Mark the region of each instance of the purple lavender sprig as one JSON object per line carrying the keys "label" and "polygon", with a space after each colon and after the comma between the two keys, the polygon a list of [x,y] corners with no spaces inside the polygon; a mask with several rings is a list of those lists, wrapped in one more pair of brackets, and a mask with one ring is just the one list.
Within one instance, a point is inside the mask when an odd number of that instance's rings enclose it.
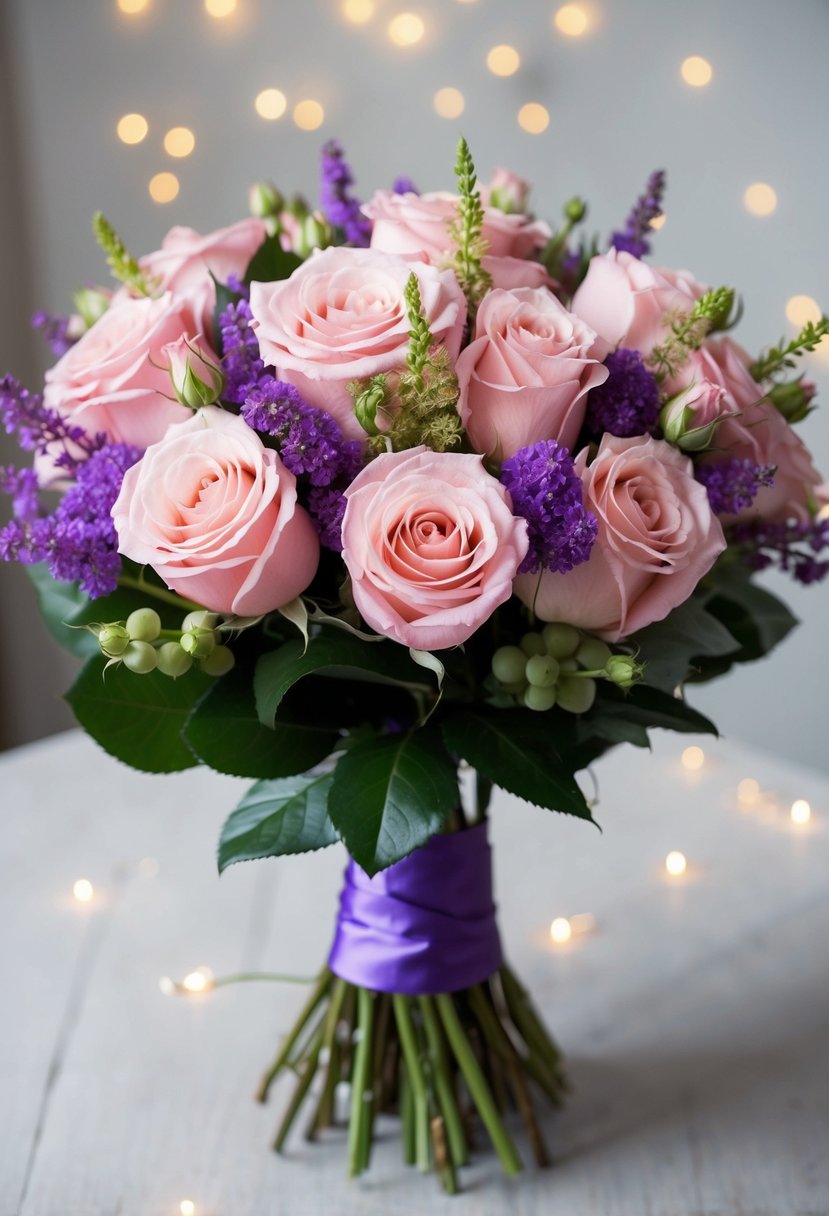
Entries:
{"label": "purple lavender sprig", "polygon": [[730,530],[731,541],[740,547],[743,559],[750,569],[758,571],[774,566],[782,572],[791,574],[801,584],[808,585],[821,581],[829,572],[829,558],[818,559],[818,554],[829,551],[829,518],[816,518],[805,521],[790,520],[775,522],[757,520],[734,524]]}
{"label": "purple lavender sprig", "polygon": [[222,366],[225,377],[224,400],[241,405],[250,390],[258,384],[264,373],[264,363],[260,356],[258,341],[251,326],[252,314],[250,306],[245,298],[230,304],[220,313],[219,322],[222,356]]}
{"label": "purple lavender sprig", "polygon": [[662,213],[662,204],[666,183],[665,171],[659,170],[652,173],[648,179],[643,193],[638,197],[626,219],[624,229],[613,233],[609,242],[609,247],[626,252],[637,258],[641,258],[651,252],[651,246],[647,237],[651,229],[651,221]]}
{"label": "purple lavender sprig", "polygon": [[563,574],[588,560],[598,529],[597,519],[584,507],[582,483],[569,452],[553,440],[545,440],[521,449],[504,462],[501,472],[501,482],[511,495],[514,513],[527,519],[530,546],[518,573],[534,573],[542,569]]}
{"label": "purple lavender sprig", "polygon": [[34,313],[31,319],[32,328],[42,333],[53,354],[58,357],[62,356],[76,343],[78,335],[70,334],[72,318],[66,315],[53,314],[40,310]]}
{"label": "purple lavender sprig", "polygon": [[588,395],[586,422],[589,432],[598,439],[605,431],[622,438],[654,433],[659,418],[660,394],[656,379],[646,367],[640,351],[622,348],[608,355],[604,363],[610,374],[604,383],[592,389]]}
{"label": "purple lavender sprig", "polygon": [[320,204],[322,212],[332,226],[343,230],[347,242],[356,247],[369,247],[371,235],[371,221],[361,213],[361,204],[349,191],[354,179],[348,164],[345,160],[342,146],[336,140],[330,140],[322,147],[320,178]]}
{"label": "purple lavender sprig", "polygon": [[757,464],[747,458],[731,458],[714,463],[698,464],[695,470],[695,477],[706,489],[712,511],[716,514],[735,514],[751,505],[761,488],[773,485],[775,466]]}
{"label": "purple lavender sprig", "polygon": [[395,178],[392,187],[392,192],[397,195],[411,193],[418,195],[420,193],[412,179],[406,175],[402,175]]}
{"label": "purple lavender sprig", "polygon": [[106,444],[106,435],[102,433],[91,436],[81,427],[72,424],[57,411],[47,408],[43,403],[42,395],[30,392],[11,376],[7,374],[0,382],[0,421],[8,434],[16,433],[21,449],[40,455],[50,455],[56,467],[69,476],[74,476],[87,459]]}

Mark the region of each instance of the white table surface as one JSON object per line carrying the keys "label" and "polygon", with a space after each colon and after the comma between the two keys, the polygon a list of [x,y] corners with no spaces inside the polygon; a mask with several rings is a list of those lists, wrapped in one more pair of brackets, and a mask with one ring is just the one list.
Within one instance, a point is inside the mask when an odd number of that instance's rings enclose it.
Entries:
{"label": "white table surface", "polygon": [[[250,1095],[304,995],[301,988],[251,983],[185,999],[162,996],[157,981],[208,963],[217,975],[254,968],[312,974],[328,948],[343,857],[338,848],[303,858],[243,864],[217,878],[214,859],[218,827],[246,784],[199,769],[169,778],[140,775],[110,760],[86,738],[75,732],[0,757],[0,1216],[177,1216],[181,1199],[192,1199],[197,1216],[388,1216],[390,1212],[491,1216],[827,1216],[829,1204],[829,780],[729,742],[701,740],[709,759],[700,774],[686,774],[678,759],[689,738],[658,736],[654,755],[621,748],[598,764],[603,835],[587,825],[499,796],[493,809],[497,894],[507,949],[567,1054],[575,1094],[564,1111],[545,1120],[557,1164],[506,1182],[489,1155],[461,1174],[466,1193],[453,1200],[440,1195],[434,1179],[402,1166],[395,1137],[386,1134],[366,1177],[345,1181],[343,1134],[311,1147],[297,1134],[281,1159],[268,1149],[285,1090],[263,1108]],[[595,929],[556,949],[546,931],[552,916],[592,912]],[[761,783],[764,801],[750,811],[737,807],[736,782],[749,775]],[[662,863],[671,848],[686,852],[690,869],[682,879],[669,880]],[[797,829],[787,816],[795,797],[811,801],[813,820]],[[89,906],[74,901],[71,886],[79,876],[92,880],[97,895]]]}

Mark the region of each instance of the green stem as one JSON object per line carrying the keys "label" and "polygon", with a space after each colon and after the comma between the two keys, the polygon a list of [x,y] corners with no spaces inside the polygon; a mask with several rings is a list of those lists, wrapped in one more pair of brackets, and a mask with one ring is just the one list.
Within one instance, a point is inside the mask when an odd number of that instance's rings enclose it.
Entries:
{"label": "green stem", "polygon": [[319,1102],[307,1134],[309,1139],[313,1139],[321,1128],[330,1126],[332,1121],[335,1090],[339,1075],[339,1066],[340,1054],[336,1034],[348,982],[338,977],[334,982],[329,1006],[326,1016],[323,1040],[323,1050],[327,1053],[326,1076]]}
{"label": "green stem", "polygon": [[521,1171],[522,1164],[516,1149],[497,1111],[490,1088],[469,1044],[456,1010],[452,996],[448,994],[439,994],[434,999],[452,1051],[458,1063],[476,1107],[498,1155],[505,1173],[514,1175]]}
{"label": "green stem", "polygon": [[238,983],[251,982],[272,982],[298,984],[309,984],[314,982],[315,977],[296,976],[278,973],[254,972],[244,972],[218,978],[211,981],[211,988],[217,988]]}
{"label": "green stem", "polygon": [[295,1089],[290,1102],[277,1132],[273,1145],[274,1151],[281,1152],[288,1134],[307,1094],[315,1074],[323,1038],[324,1026],[321,1021],[309,1045],[309,1051],[304,1068]]}
{"label": "green stem", "polygon": [[295,1045],[317,1007],[329,990],[333,979],[328,967],[324,968],[299,1017],[270,1068],[263,1077],[256,1094],[257,1100],[263,1103],[267,1100],[269,1090],[274,1080],[285,1066]]}
{"label": "green stem", "polygon": [[171,591],[149,584],[142,579],[133,577],[122,573],[118,579],[118,585],[130,589],[136,590],[187,612],[197,610],[203,610],[203,606],[193,601],[182,597]]}
{"label": "green stem", "polygon": [[427,996],[420,996],[418,1001],[422,1016],[430,1053],[434,1066],[434,1077],[437,1100],[445,1122],[450,1154],[455,1164],[459,1166],[468,1164],[468,1148],[449,1070],[449,1064],[439,1023],[431,998]]}
{"label": "green stem", "polygon": [[352,1178],[367,1168],[370,1155],[372,1116],[372,1095],[370,1087],[371,1078],[372,1038],[374,1015],[374,993],[360,986],[357,993],[358,1007],[357,1023],[359,1034],[352,1077],[351,1112],[349,1127],[349,1172]]}
{"label": "green stem", "polygon": [[415,1114],[413,1089],[404,1057],[401,1063],[400,1104],[400,1111],[402,1127],[401,1143],[404,1163],[410,1166],[416,1164]]}
{"label": "green stem", "polygon": [[416,1153],[416,1161],[419,1169],[426,1173],[430,1167],[430,1146],[427,1092],[425,1079],[418,1056],[418,1051],[408,998],[399,994],[393,994],[393,1006],[402,1050],[413,1094]]}
{"label": "green stem", "polygon": [[485,820],[493,788],[493,783],[488,779],[476,772],[475,778],[476,798],[476,823],[480,823]]}

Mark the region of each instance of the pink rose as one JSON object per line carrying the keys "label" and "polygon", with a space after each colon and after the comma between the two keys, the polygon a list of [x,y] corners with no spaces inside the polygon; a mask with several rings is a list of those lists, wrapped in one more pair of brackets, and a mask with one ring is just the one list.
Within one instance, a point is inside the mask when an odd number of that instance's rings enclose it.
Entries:
{"label": "pink rose", "polygon": [[512,581],[528,547],[525,521],[514,516],[505,488],[485,471],[480,458],[469,454],[437,453],[422,447],[398,453],[382,454],[365,467],[346,491],[347,504],[342,527],[343,558],[351,576],[354,601],[368,626],[404,645],[422,649],[442,649],[463,643],[512,594]]}
{"label": "pink rose", "polygon": [[199,332],[198,324],[186,299],[167,293],[156,299],[121,296],[45,375],[44,404],[68,417],[90,435],[103,431],[110,440],[145,448],[161,438],[170,424],[189,417],[189,410],[170,398],[171,386],[163,349],[183,336],[192,340]]}
{"label": "pink rose", "polygon": [[[437,192],[416,195],[412,193],[401,194],[380,190],[362,209],[374,221],[370,247],[379,251],[437,262],[453,249],[448,227],[457,217],[458,196],[449,193]],[[507,214],[494,207],[485,207],[482,235],[487,244],[487,253],[494,257],[528,257],[545,245],[552,232],[544,222],[532,221],[522,214]]]}
{"label": "pink rose", "polygon": [[209,405],[174,426],[127,473],[112,511],[120,552],[139,564],[149,564],[171,589],[215,612],[255,617],[283,606],[305,589],[314,577],[319,559],[319,542],[311,520],[297,502],[295,477],[241,418]]}
{"label": "pink rose", "polygon": [[507,213],[525,212],[530,190],[530,183],[510,170],[502,167],[496,167],[491,180],[481,191],[482,201]]}
{"label": "pink rose", "polygon": [[575,462],[583,480],[585,505],[598,519],[598,535],[588,561],[565,574],[521,575],[515,582],[516,595],[543,620],[571,623],[614,642],[666,617],[671,610],[686,600],[726,545],[721,525],[710,509],[705,488],[694,479],[691,460],[663,441],[643,436],[622,439],[605,433],[593,463],[587,467],[587,450],[581,452]]}
{"label": "pink rose", "polygon": [[422,263],[410,264],[400,258],[370,250],[338,247],[315,253],[285,281],[251,284],[250,304],[262,358],[280,378],[295,385],[308,402],[333,414],[347,438],[365,439],[365,433],[355,418],[348,382],[404,367],[409,333],[404,291],[411,270],[417,275],[423,309],[435,340],[444,344],[453,359],[457,356],[466,319],[466,300],[453,274]]}
{"label": "pink rose", "polygon": [[266,238],[267,228],[264,220],[252,217],[204,235],[184,226],[173,227],[163,239],[161,249],[140,259],[141,268],[150,276],[159,280],[160,289],[187,296],[199,321],[199,327],[209,332],[216,300],[214,278],[224,284],[232,274],[241,278],[253,256]]}
{"label": "pink rose", "polygon": [[481,260],[483,268],[490,276],[493,289],[511,290],[521,287],[554,289],[556,284],[542,264],[533,260],[511,257],[496,257],[486,254]]}
{"label": "pink rose", "polygon": [[613,347],[635,348],[646,355],[663,340],[668,331],[670,316],[678,312],[688,313],[698,296],[697,286],[689,275],[659,270],[625,252],[612,249],[607,253],[593,257],[584,280],[575,293],[571,306],[574,313],[580,317]]}
{"label": "pink rose", "polygon": [[606,381],[608,372],[600,361],[604,350],[593,329],[565,309],[549,291],[520,288],[512,291],[494,290],[486,294],[477,312],[475,338],[459,357],[456,368],[460,389],[459,412],[474,449],[500,462],[525,445],[552,438],[571,449],[583,425],[588,390]]}
{"label": "pink rose", "polygon": [[724,416],[728,413],[725,388],[703,378],[692,382],[669,400],[659,416],[664,438],[680,447],[684,451],[699,451],[708,447],[713,443],[716,432]]}

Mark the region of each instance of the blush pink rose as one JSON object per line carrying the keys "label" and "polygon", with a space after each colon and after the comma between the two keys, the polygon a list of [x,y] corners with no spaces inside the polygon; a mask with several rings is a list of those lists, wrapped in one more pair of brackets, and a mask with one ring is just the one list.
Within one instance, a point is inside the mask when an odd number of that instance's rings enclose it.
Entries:
{"label": "blush pink rose", "polygon": [[486,472],[476,455],[433,452],[423,447],[403,452],[382,454],[365,467],[346,491],[347,502],[342,528],[343,558],[351,576],[354,601],[368,626],[404,645],[421,649],[442,649],[463,643],[512,593],[512,581],[528,547],[526,523],[513,515],[509,498],[502,485]]}
{"label": "blush pink rose", "polygon": [[512,291],[494,290],[486,294],[477,312],[475,338],[459,357],[456,367],[460,391],[458,410],[474,449],[500,462],[523,446],[551,438],[572,449],[584,421],[587,392],[607,379],[608,372],[601,362],[604,347],[590,327],[566,309],[547,289],[520,288]]}
{"label": "blush pink rose", "polygon": [[121,553],[140,564],[151,566],[171,589],[215,612],[255,617],[278,608],[295,598],[313,579],[319,559],[319,542],[309,515],[297,505],[296,480],[274,451],[267,448],[241,418],[209,405],[192,414],[187,421],[170,427],[164,439],[150,447],[139,462],[128,470],[112,512]]}
{"label": "blush pink rose", "polygon": [[105,433],[111,441],[128,443],[143,449],[160,439],[170,424],[188,417],[190,411],[171,398],[171,387],[164,347],[182,338],[195,339],[200,330],[187,299],[167,293],[156,299],[134,299],[122,294],[46,374],[44,396],[46,406],[61,413],[89,434]]}
{"label": "blush pink rose", "polygon": [[267,228],[263,219],[251,217],[204,235],[184,226],[173,227],[163,239],[161,249],[140,259],[141,268],[151,277],[157,279],[161,290],[168,290],[188,297],[202,328],[209,332],[216,298],[214,278],[224,284],[232,274],[242,278],[250,261],[267,236]]}
{"label": "blush pink rose", "polygon": [[365,434],[355,417],[348,383],[405,366],[409,327],[404,292],[411,271],[418,277],[423,310],[435,340],[446,346],[452,359],[457,356],[466,319],[466,300],[453,274],[422,263],[409,264],[403,259],[367,249],[337,247],[315,253],[285,281],[251,284],[250,304],[262,358],[281,379],[295,385],[308,402],[332,414],[348,439],[365,439]]}
{"label": "blush pink rose", "polygon": [[543,620],[569,623],[595,633],[609,641],[617,641],[662,618],[687,599],[726,545],[721,525],[710,509],[705,489],[694,478],[691,460],[663,441],[644,436],[621,438],[605,434],[593,463],[588,466],[586,449],[577,456],[576,465],[583,479],[585,505],[598,520],[598,535],[588,561],[565,574],[520,575],[515,582],[516,595]]}
{"label": "blush pink rose", "polygon": [[496,257],[486,254],[481,259],[483,268],[490,276],[492,289],[512,290],[519,287],[534,288],[546,288],[552,290],[556,287],[556,283],[541,263],[533,260],[511,257]]}
{"label": "blush pink rose", "polygon": [[[444,192],[396,194],[382,189],[364,206],[363,211],[373,222],[371,245],[372,249],[407,257],[437,262],[454,250],[448,227],[457,217],[458,196]],[[529,257],[544,246],[552,234],[547,224],[517,213],[508,214],[494,207],[485,207],[482,235],[487,244],[487,254],[494,257]]]}
{"label": "blush pink rose", "polygon": [[688,312],[699,295],[698,285],[688,274],[664,271],[649,265],[626,252],[612,249],[606,253],[592,257],[586,277],[575,293],[571,306],[573,312],[580,317],[613,347],[635,348],[646,355],[663,340],[668,331],[670,316],[678,312]]}

